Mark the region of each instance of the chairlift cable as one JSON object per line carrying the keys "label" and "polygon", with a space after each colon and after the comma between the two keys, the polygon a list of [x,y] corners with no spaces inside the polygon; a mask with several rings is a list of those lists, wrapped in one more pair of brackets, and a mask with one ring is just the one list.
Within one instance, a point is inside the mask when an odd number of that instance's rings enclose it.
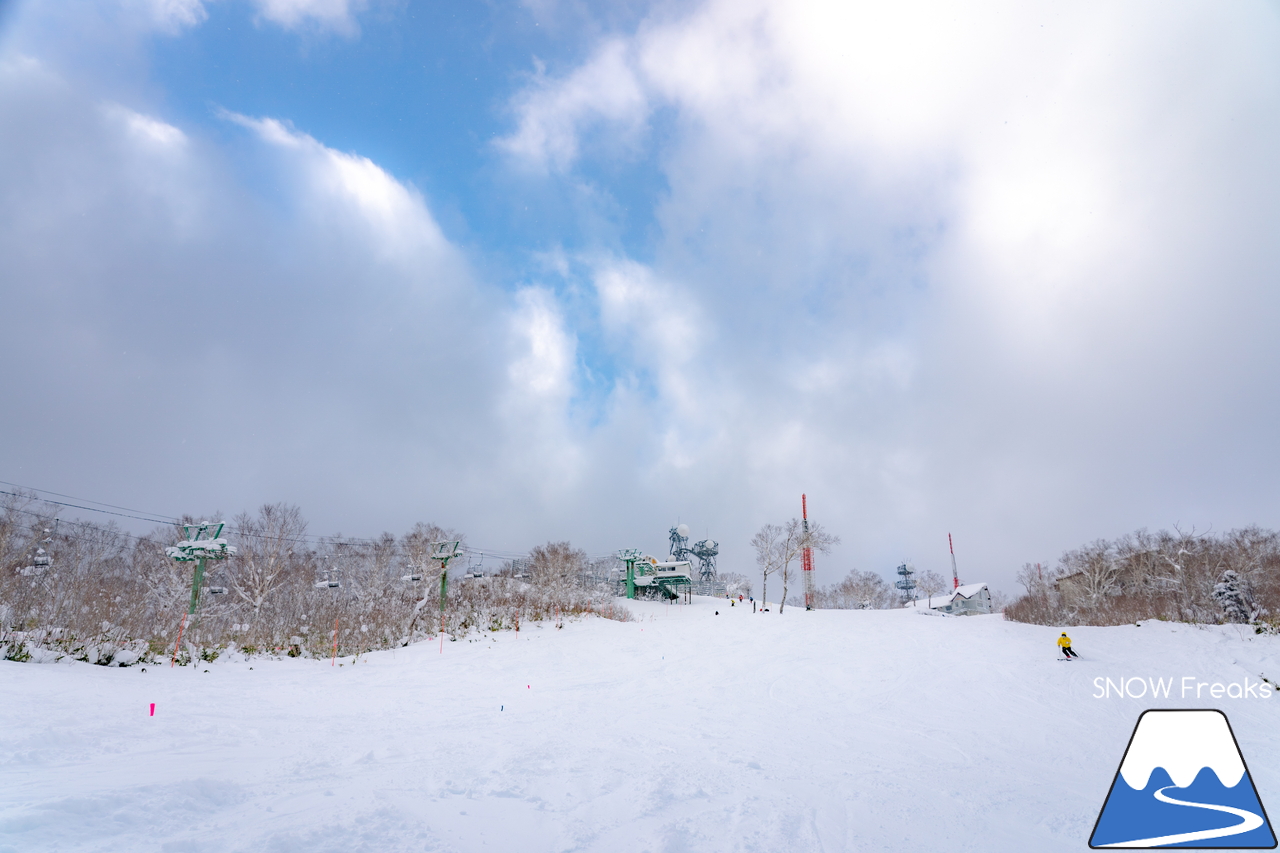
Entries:
{"label": "chairlift cable", "polygon": [[[182,517],[153,513],[94,500],[0,480],[0,484],[39,493],[33,498],[41,503],[93,512],[169,526],[180,523]],[[274,537],[267,534],[252,533],[228,524],[226,531],[244,537],[320,546],[339,547],[345,545],[371,546],[377,544],[379,540],[368,538],[305,534],[294,537]],[[521,552],[473,547],[464,544],[459,549],[462,553],[479,555],[482,559],[485,554],[506,561],[529,557],[529,551]],[[150,538],[147,534],[141,536],[121,530],[112,530],[81,521],[69,522],[83,528],[122,536],[137,543]],[[83,502],[79,504],[38,497],[41,493]],[[0,494],[25,499],[31,496],[0,489]],[[587,560],[603,559],[613,556],[612,552],[586,556]],[[11,507],[15,511],[39,517],[45,514]],[[112,507],[111,511],[98,507]],[[82,504],[97,504],[97,507]],[[123,512],[113,510],[128,510]]]}
{"label": "chairlift cable", "polygon": [[[163,514],[150,512],[88,499],[44,489],[40,489],[7,481],[0,480],[0,484],[11,486],[15,488],[24,489],[29,491],[42,493],[98,505],[108,507],[112,509],[136,513],[147,516],[163,516]],[[172,521],[179,521],[175,517]]]}

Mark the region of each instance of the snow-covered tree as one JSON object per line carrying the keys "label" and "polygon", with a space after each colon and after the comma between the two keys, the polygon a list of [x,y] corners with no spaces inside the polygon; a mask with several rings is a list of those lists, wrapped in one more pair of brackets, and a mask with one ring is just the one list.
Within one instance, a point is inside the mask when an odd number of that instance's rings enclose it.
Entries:
{"label": "snow-covered tree", "polygon": [[747,597],[751,596],[752,591],[752,587],[750,579],[740,573],[728,572],[721,572],[719,575],[720,580],[724,582],[727,593],[732,597],[740,595]]}
{"label": "snow-covered tree", "polygon": [[895,605],[897,598],[889,584],[882,576],[874,572],[855,570],[850,571],[839,583],[830,586],[819,588],[816,592],[815,608],[823,609],[886,609]]}
{"label": "snow-covered tree", "polygon": [[550,542],[532,549],[530,553],[530,572],[535,582],[548,589],[558,589],[578,582],[584,573],[587,565],[587,555],[583,550],[573,548],[568,541]]}
{"label": "snow-covered tree", "polygon": [[789,586],[799,568],[793,569],[793,565],[799,563],[804,548],[808,547],[817,552],[827,554],[832,546],[839,543],[839,538],[829,533],[818,523],[810,522],[806,533],[804,522],[800,519],[793,518],[784,526],[784,535],[781,541],[785,544],[779,555],[781,561],[780,572],[783,585],[782,601],[779,606],[779,613],[782,613],[786,603]]}
{"label": "snow-covered tree", "polygon": [[937,572],[932,570],[927,570],[916,575],[917,588],[928,598],[943,592],[950,586],[949,582]]}
{"label": "snow-covered tree", "polygon": [[1048,593],[1054,578],[1053,571],[1040,563],[1033,564],[1028,562],[1023,564],[1016,575],[1016,581],[1025,588],[1028,595],[1044,595]]}
{"label": "snow-covered tree", "polygon": [[1226,570],[1214,586],[1212,596],[1220,605],[1228,621],[1235,623],[1249,623],[1256,615],[1247,582],[1234,570]]}
{"label": "snow-covered tree", "polygon": [[762,606],[767,604],[767,585],[768,577],[781,569],[788,544],[785,540],[785,530],[780,526],[769,523],[763,526],[752,538],[751,544],[756,553],[756,562],[762,574]]}
{"label": "snow-covered tree", "polygon": [[255,517],[243,512],[235,518],[232,527],[233,538],[237,541],[238,557],[227,566],[232,592],[250,607],[255,616],[271,595],[284,584],[308,562],[306,535],[307,525],[298,506],[279,503],[263,505]]}

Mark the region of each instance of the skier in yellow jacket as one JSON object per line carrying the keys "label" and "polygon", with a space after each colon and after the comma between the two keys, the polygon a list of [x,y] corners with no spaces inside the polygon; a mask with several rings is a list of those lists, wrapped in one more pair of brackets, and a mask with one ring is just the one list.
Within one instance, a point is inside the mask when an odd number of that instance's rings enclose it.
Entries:
{"label": "skier in yellow jacket", "polygon": [[1071,640],[1064,631],[1057,641],[1058,646],[1062,649],[1065,659],[1069,660],[1073,657],[1079,658],[1078,654],[1073,651],[1071,647]]}

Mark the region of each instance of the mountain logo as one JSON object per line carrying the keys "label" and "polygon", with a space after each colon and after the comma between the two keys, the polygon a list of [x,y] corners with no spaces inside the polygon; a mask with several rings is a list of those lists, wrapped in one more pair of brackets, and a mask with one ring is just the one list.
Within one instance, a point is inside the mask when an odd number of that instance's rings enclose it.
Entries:
{"label": "mountain logo", "polygon": [[1129,848],[1149,849],[1171,847],[1196,848],[1276,849],[1277,841],[1226,716],[1219,710],[1147,710],[1140,716],[1094,828],[1089,844],[1092,849]]}

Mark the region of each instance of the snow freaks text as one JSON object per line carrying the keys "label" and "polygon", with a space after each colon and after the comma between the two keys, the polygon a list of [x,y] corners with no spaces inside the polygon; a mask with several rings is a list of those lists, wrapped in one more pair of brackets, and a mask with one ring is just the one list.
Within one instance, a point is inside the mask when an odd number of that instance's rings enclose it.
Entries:
{"label": "snow freaks text", "polygon": [[1201,681],[1192,676],[1184,676],[1180,679],[1169,678],[1135,677],[1114,679],[1099,676],[1093,680],[1095,699],[1119,698],[1139,699],[1144,698],[1223,699],[1269,699],[1278,688],[1266,679],[1256,682],[1247,677],[1241,682],[1211,682]]}

